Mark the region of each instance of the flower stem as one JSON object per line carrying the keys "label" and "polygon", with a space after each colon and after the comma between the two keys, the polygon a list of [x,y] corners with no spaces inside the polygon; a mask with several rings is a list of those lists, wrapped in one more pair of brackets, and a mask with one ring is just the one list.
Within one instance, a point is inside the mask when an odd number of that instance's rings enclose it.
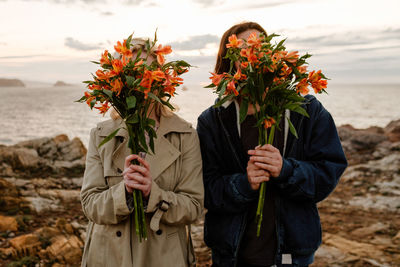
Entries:
{"label": "flower stem", "polygon": [[[266,187],[266,182],[262,182],[260,186],[258,204],[256,214],[257,233],[257,237],[260,237],[261,225],[263,218],[263,210],[265,201]],[[268,144],[272,144],[274,139],[275,129],[275,125],[273,125],[270,130],[270,134],[268,136],[268,132],[266,129],[262,129],[260,132],[263,136],[265,138],[261,138],[260,141],[265,141],[260,143],[260,145],[262,145],[267,141]]]}

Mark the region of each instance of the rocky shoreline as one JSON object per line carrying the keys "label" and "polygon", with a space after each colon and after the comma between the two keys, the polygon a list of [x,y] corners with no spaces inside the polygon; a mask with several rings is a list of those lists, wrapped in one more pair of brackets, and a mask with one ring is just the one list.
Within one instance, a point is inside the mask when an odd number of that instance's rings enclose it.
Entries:
{"label": "rocky shoreline", "polygon": [[[0,266],[79,266],[85,237],[87,221],[82,212],[79,199],[79,195],[85,163],[86,148],[78,138],[70,140],[66,135],[25,141],[11,146],[0,145]],[[331,266],[400,266],[400,120],[391,122],[386,128],[373,127],[366,129],[355,129],[349,124],[338,128],[344,149],[350,164],[340,181],[335,191],[324,201],[319,206],[323,229],[323,243],[317,252],[314,267]],[[192,233],[199,266],[210,266],[210,251],[203,243],[202,220],[192,226]]]}

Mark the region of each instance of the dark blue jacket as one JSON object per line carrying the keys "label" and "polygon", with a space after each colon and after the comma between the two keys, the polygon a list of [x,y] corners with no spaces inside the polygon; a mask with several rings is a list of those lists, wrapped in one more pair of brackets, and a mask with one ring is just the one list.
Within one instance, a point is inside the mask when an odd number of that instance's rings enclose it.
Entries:
{"label": "dark blue jacket", "polygon": [[[281,266],[282,254],[291,254],[293,266],[312,264],[314,253],[321,243],[321,224],[316,204],[328,196],[336,186],[340,177],[348,165],[338,136],[336,127],[330,114],[314,96],[307,96],[305,106],[310,118],[291,112],[290,117],[298,133],[298,140],[290,132],[288,135],[286,149],[283,156],[283,164],[280,176],[271,180],[270,184],[278,194],[275,200],[277,239],[278,243],[278,251],[276,257],[276,265]],[[236,108],[234,102],[226,108],[222,107],[217,108],[211,107],[203,112],[198,119],[197,129],[200,140],[203,163],[203,169],[205,192],[205,206],[208,210],[205,217],[204,238],[206,243],[212,250],[213,266],[235,266],[242,234],[246,226],[246,213],[251,202],[258,197],[258,191],[253,191],[248,182],[246,173],[247,159],[242,149],[237,127]]]}

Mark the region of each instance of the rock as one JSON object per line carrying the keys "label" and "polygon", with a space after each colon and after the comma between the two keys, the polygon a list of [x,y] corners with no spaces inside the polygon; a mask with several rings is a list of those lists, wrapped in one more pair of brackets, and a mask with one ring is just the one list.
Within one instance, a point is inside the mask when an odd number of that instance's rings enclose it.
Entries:
{"label": "rock", "polygon": [[365,196],[357,196],[350,199],[348,203],[352,206],[362,208],[367,211],[371,209],[381,210],[386,211],[390,211],[397,212],[400,210],[400,206],[399,197],[397,196],[388,196],[372,195],[368,194]]}
{"label": "rock", "polygon": [[355,255],[359,257],[378,259],[382,257],[384,253],[380,250],[377,250],[376,247],[370,244],[353,241],[342,237],[337,235],[326,233],[324,236],[325,245],[326,244],[334,247],[346,254],[350,254]]}
{"label": "rock", "polygon": [[348,142],[350,146],[349,149],[357,151],[364,150],[372,149],[376,147],[376,145],[389,139],[383,134],[383,132],[376,129],[378,127],[366,129],[355,129],[349,125],[345,125],[338,128],[338,132],[342,142]]}
{"label": "rock", "polygon": [[83,244],[81,240],[77,237],[73,235],[67,237],[63,235],[60,235],[55,237],[51,240],[52,244],[46,249],[48,255],[50,259],[57,260],[62,263],[73,264],[77,264],[81,261]]}
{"label": "rock", "polygon": [[24,234],[26,235],[19,236],[9,240],[9,242],[13,248],[18,249],[16,250],[22,249],[26,247],[31,247],[35,246],[40,245],[39,237],[37,235],[31,234]]}
{"label": "rock", "polygon": [[72,161],[85,157],[87,151],[85,147],[79,138],[75,138],[70,142],[68,142],[66,146],[61,147],[61,152],[63,156],[63,160],[68,161]]}
{"label": "rock", "polygon": [[59,135],[56,136],[52,139],[56,145],[60,145],[61,144],[69,141],[69,139],[67,135],[63,134]]}
{"label": "rock", "polygon": [[42,238],[43,239],[49,240],[54,237],[60,234],[61,234],[60,230],[54,227],[50,227],[46,226],[47,227],[42,227],[36,230],[35,230],[34,234]]}
{"label": "rock", "polygon": [[47,211],[51,211],[62,210],[63,208],[59,205],[60,201],[57,199],[53,200],[45,198],[38,196],[40,197],[25,197],[28,202],[29,207],[36,212],[39,213]]}
{"label": "rock", "polygon": [[17,79],[12,79],[0,78],[0,87],[25,87],[25,85],[21,80]]}
{"label": "rock", "polygon": [[351,234],[360,237],[365,237],[369,235],[371,235],[377,232],[382,231],[388,228],[390,226],[379,222],[372,225],[364,227],[359,228],[354,230]]}
{"label": "rock", "polygon": [[56,189],[49,189],[51,190],[45,189],[40,189],[36,192],[42,197],[55,200],[60,200],[66,202],[79,202],[80,200],[80,192],[77,190]]}
{"label": "rock", "polygon": [[399,142],[400,140],[400,118],[399,120],[393,121],[388,124],[384,129],[384,132],[391,142]]}
{"label": "rock", "polygon": [[71,86],[71,84],[66,83],[62,81],[57,81],[54,85],[54,87]]}
{"label": "rock", "polygon": [[5,232],[9,231],[14,232],[18,231],[18,224],[15,218],[13,217],[4,216],[0,215],[0,232]]}
{"label": "rock", "polygon": [[400,231],[397,232],[397,233],[393,238],[394,241],[400,241]]}

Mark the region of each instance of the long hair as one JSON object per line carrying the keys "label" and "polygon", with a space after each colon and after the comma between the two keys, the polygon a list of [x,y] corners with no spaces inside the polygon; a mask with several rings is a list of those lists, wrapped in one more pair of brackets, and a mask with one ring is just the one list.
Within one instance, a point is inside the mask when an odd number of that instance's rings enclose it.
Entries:
{"label": "long hair", "polygon": [[253,29],[258,31],[267,35],[265,29],[261,27],[258,23],[252,22],[243,22],[233,26],[224,33],[221,39],[215,67],[215,73],[220,74],[224,72],[228,72],[230,68],[230,60],[225,58],[224,58],[227,52],[226,44],[228,44],[228,38],[233,34],[239,35],[241,33],[246,31],[250,29]]}
{"label": "long hair", "polygon": [[[146,43],[147,39],[141,38],[133,38],[131,41],[131,49],[133,53],[138,52],[141,48],[142,52],[144,52],[148,53],[147,49],[146,48]],[[167,117],[173,115],[173,111],[168,107],[158,102],[154,102],[155,108],[154,106],[154,111],[157,117],[163,116]],[[114,120],[116,120],[120,118],[120,116],[117,111],[113,108],[111,108],[110,111],[110,117]],[[150,52],[149,56],[154,57],[152,58],[157,59],[153,48]],[[114,53],[114,58],[122,57],[118,54],[118,53]],[[174,106],[175,110],[179,110],[179,109],[175,104],[171,104]]]}

